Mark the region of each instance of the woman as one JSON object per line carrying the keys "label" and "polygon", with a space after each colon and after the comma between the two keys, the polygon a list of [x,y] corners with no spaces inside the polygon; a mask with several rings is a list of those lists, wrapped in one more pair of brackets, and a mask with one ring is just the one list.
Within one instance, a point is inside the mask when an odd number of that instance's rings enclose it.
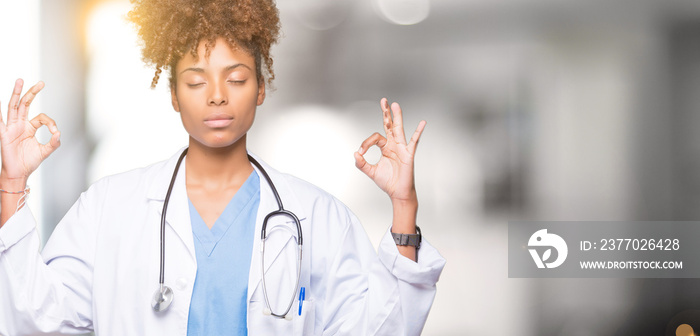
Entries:
{"label": "woman", "polygon": [[[94,331],[99,335],[250,335],[421,334],[445,260],[424,239],[421,244],[415,224],[417,201],[413,180],[413,156],[425,122],[421,122],[409,142],[405,142],[400,106],[381,101],[386,137],[376,133],[365,140],[355,155],[356,165],[391,197],[395,217],[376,254],[357,218],[338,200],[306,182],[278,172],[248,154],[245,140],[257,107],[265,101],[265,71],[270,82],[274,76],[269,50],[279,34],[277,9],[271,1],[138,2],[129,17],[140,26],[139,33],[144,42],[144,59],[157,67],[154,86],[163,67],[170,69],[171,101],[189,135],[189,146],[167,161],[100,180],[83,193],[56,228],[41,255],[36,253],[39,243],[31,213],[24,203],[27,177],[59,146],[60,133],[53,120],[42,114],[28,121],[28,109],[44,84],[40,82],[21,97],[23,81],[17,80],[8,108],[7,121],[0,123],[2,162],[0,182],[0,334],[11,335]],[[278,209],[275,190],[291,215],[273,216],[266,225],[264,245],[259,236],[268,214]],[[369,165],[362,156],[374,144],[382,149],[382,157],[376,165]],[[39,144],[34,136],[40,125],[47,125],[53,137],[46,145]],[[295,252],[303,238],[300,263]],[[159,249],[158,240],[163,238],[167,247]]]}

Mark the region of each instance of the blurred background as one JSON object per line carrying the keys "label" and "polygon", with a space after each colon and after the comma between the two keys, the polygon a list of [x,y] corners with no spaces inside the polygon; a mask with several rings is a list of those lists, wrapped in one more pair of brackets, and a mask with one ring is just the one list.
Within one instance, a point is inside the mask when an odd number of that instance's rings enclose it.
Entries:
{"label": "blurred background", "polygon": [[[700,1],[694,0],[333,0],[278,0],[284,37],[273,50],[277,78],[249,135],[250,149],[278,169],[299,176],[333,193],[359,216],[375,246],[391,222],[390,199],[354,167],[353,153],[367,136],[382,129],[379,101],[383,96],[402,105],[409,135],[422,118],[428,121],[416,158],[416,182],[420,201],[419,222],[425,237],[448,259],[423,335],[663,335],[679,317],[700,308],[700,281],[693,279],[509,279],[507,271],[507,225],[515,220],[700,220]],[[124,20],[129,1],[29,0],[0,0],[0,97],[4,114],[15,78],[23,77],[29,86],[42,79],[47,85],[32,107],[31,116],[43,112],[55,119],[62,132],[62,145],[32,177],[30,203],[45,239],[82,191],[99,178],[169,158],[188,142],[177,113],[173,112],[164,78],[155,90],[148,90],[154,71],[142,65],[133,27]],[[380,157],[376,149],[368,157]]]}

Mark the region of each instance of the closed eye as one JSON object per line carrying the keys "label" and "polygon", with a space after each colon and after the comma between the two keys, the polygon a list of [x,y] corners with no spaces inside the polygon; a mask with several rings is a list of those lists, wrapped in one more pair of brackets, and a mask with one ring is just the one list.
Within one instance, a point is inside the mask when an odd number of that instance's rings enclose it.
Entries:
{"label": "closed eye", "polygon": [[203,83],[188,83],[187,86],[190,87],[197,87],[205,84]]}

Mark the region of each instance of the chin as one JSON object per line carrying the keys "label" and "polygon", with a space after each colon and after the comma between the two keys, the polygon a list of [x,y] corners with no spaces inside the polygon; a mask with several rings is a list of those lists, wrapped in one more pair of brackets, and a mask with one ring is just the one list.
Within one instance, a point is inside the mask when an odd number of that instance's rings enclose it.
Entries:
{"label": "chin", "polygon": [[206,139],[197,139],[195,138],[193,139],[204,147],[215,149],[233,148],[242,141],[244,142],[245,137],[242,136],[237,138],[233,139],[229,137],[217,137]]}

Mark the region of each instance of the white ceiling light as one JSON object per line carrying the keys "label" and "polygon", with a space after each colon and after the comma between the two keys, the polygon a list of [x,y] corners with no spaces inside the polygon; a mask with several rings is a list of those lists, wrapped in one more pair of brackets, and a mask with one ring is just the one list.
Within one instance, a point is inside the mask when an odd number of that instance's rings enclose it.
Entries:
{"label": "white ceiling light", "polygon": [[381,17],[392,23],[400,25],[411,25],[419,23],[426,19],[429,16],[430,6],[429,0],[376,0],[376,7]]}

